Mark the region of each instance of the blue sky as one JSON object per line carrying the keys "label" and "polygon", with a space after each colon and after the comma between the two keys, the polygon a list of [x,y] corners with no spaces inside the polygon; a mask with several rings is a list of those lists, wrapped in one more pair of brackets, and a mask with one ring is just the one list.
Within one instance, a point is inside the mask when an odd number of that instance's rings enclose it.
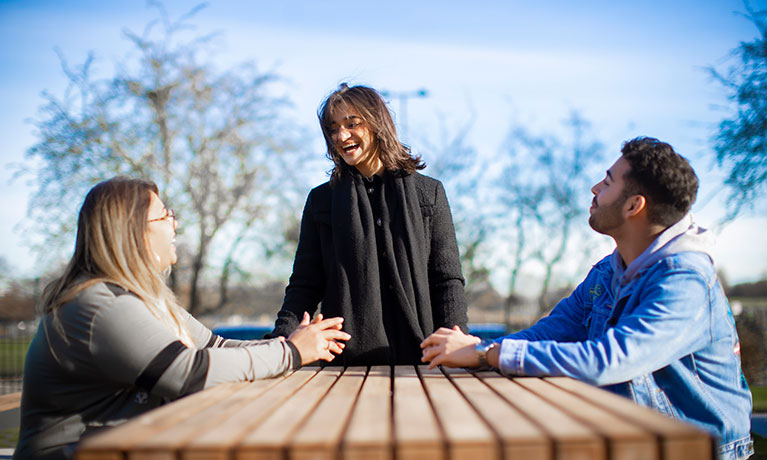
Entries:
{"label": "blue sky", "polygon": [[[287,79],[283,87],[294,103],[294,119],[308,127],[321,156],[321,139],[314,115],[320,101],[343,80],[401,92],[426,87],[430,96],[408,104],[408,141],[415,147],[434,136],[441,116],[455,128],[473,117],[474,123],[469,142],[490,161],[502,142],[511,119],[537,130],[555,130],[571,110],[577,110],[593,124],[593,132],[617,158],[621,142],[638,135],[650,135],[667,141],[692,162],[702,181],[699,201],[693,209],[701,226],[712,226],[722,215],[721,173],[714,168],[709,141],[712,126],[727,113],[716,107],[726,102],[723,90],[710,80],[703,67],[724,63],[730,48],[757,35],[754,27],[735,11],[745,11],[741,1],[585,1],[581,2],[461,1],[316,2],[212,1],[193,20],[200,32],[220,31],[218,62],[224,66],[252,59],[262,68],[275,70]],[[96,54],[98,70],[107,75],[131,47],[122,37],[124,27],[138,32],[156,12],[140,2],[0,0],[0,99],[4,104],[0,116],[0,190],[3,202],[0,224],[0,253],[20,275],[32,275],[40,268],[23,244],[17,223],[25,218],[30,178],[10,182],[14,164],[25,164],[24,153],[36,140],[30,123],[42,101],[40,94],[44,88],[60,95],[66,84],[54,49],[58,47],[72,64],[81,63],[90,49]],[[734,281],[755,280],[767,274],[767,217],[761,202],[759,214],[741,219],[718,231],[717,265]],[[173,18],[190,9],[194,2],[170,1],[164,4]],[[767,0],[752,2],[757,8],[767,8]],[[317,184],[325,177],[318,171]]]}

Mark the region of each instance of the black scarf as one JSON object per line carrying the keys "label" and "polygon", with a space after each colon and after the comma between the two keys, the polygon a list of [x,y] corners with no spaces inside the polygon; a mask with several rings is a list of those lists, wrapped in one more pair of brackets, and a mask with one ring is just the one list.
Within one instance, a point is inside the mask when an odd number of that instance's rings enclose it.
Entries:
{"label": "black scarf", "polygon": [[[344,173],[332,191],[331,217],[338,284],[338,305],[351,305],[351,311],[345,312],[345,329],[356,332],[343,355],[354,356],[353,362],[408,363],[418,364],[420,357],[418,345],[432,329],[428,275],[428,254],[424,252],[427,246],[418,190],[413,175],[399,172],[384,172],[381,190],[382,250],[380,255],[376,239],[376,222],[364,178],[354,169]],[[396,331],[384,331],[384,308],[393,309]],[[385,297],[391,301],[389,305],[382,305],[382,289],[389,289]],[[388,281],[387,286],[382,286],[382,278]],[[359,354],[354,351],[371,350]],[[387,273],[379,273],[379,267]]]}

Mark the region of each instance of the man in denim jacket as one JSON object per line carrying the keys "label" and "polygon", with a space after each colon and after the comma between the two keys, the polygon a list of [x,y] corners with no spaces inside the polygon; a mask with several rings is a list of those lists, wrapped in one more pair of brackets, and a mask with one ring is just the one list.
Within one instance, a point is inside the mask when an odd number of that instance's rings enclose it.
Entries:
{"label": "man in denim jacket", "polygon": [[616,250],[596,264],[571,295],[558,303],[550,315],[529,328],[487,344],[456,329],[441,328],[422,342],[423,360],[433,366],[472,367],[489,364],[510,375],[567,376],[597,385],[676,418],[698,425],[720,439],[719,457],[725,459],[743,459],[753,454],[750,432],[751,395],[741,370],[739,341],[730,309],[715,272],[711,254],[713,242],[708,231],[697,226],[688,213],[697,193],[698,180],[690,164],[669,145],[652,138],[638,138],[624,143],[621,156],[608,170],[605,178],[593,187],[589,223],[594,230],[615,239]]}

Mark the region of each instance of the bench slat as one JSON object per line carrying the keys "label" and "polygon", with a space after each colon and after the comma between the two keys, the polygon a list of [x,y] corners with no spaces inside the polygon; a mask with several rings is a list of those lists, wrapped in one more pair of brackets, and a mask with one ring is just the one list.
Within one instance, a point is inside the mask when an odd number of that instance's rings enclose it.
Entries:
{"label": "bench slat", "polygon": [[553,441],[557,459],[590,459],[597,460],[606,458],[606,448],[602,438],[591,429],[580,423],[558,408],[543,400],[517,383],[526,378],[517,378],[513,381],[495,372],[478,372],[482,380],[545,432]]}
{"label": "bench slat", "polygon": [[445,458],[442,435],[435,416],[415,368],[411,366],[398,366],[394,368],[393,412],[394,426],[393,430],[396,456],[397,460],[439,460]]}
{"label": "bench slat", "polygon": [[102,452],[96,451],[86,451],[77,453],[75,458],[78,460],[124,460],[125,458],[123,454],[119,452],[111,451],[106,451]]}
{"label": "bench slat", "polygon": [[375,366],[370,368],[359,396],[342,443],[342,452],[344,460],[390,460],[392,456],[392,447],[391,370],[390,366]]}
{"label": "bench slat", "polygon": [[367,367],[352,367],[347,368],[311,414],[293,436],[289,443],[288,448],[291,459],[300,460],[306,459],[329,460],[335,460],[341,437],[348,421],[367,372]]}
{"label": "bench slat", "polygon": [[283,450],[296,431],[310,414],[343,372],[343,368],[337,367],[326,367],[300,389],[276,411],[267,416],[265,420],[243,438],[237,449],[235,459],[244,460],[278,459],[282,457]]}
{"label": "bench slat", "polygon": [[14,409],[19,408],[21,400],[21,392],[12,393],[0,395],[0,412]]}
{"label": "bench slat", "polygon": [[443,374],[440,369],[429,370],[424,366],[419,368],[423,384],[432,403],[433,408],[444,431],[451,459],[473,459],[482,458],[491,459],[500,458],[499,444],[496,440],[495,435],[466,400]]}
{"label": "bench slat", "polygon": [[561,388],[568,390],[589,401],[593,405],[604,408],[656,435],[660,440],[662,457],[684,460],[696,460],[714,457],[711,435],[690,424],[684,423],[666,416],[648,408],[641,406],[628,399],[576,380],[563,377],[545,378],[545,380]]}
{"label": "bench slat", "polygon": [[514,458],[534,460],[546,460],[551,458],[552,454],[551,442],[543,431],[504,399],[490,389],[479,379],[473,374],[461,369],[443,369],[455,385],[492,428],[500,438],[505,458]]}
{"label": "bench slat", "polygon": [[257,398],[232,411],[227,418],[205,432],[200,434],[185,445],[181,455],[184,460],[228,460],[230,451],[234,449],[242,438],[249,432],[253,430],[270,414],[277,409],[300,388],[308,381],[315,376],[320,368],[306,367],[294,372],[278,385],[272,386]]}
{"label": "bench slat", "polygon": [[246,387],[235,392],[220,400],[216,404],[178,421],[171,427],[156,430],[153,435],[135,443],[129,456],[130,460],[176,460],[176,452],[181,449],[192,440],[226,420],[231,412],[259,396],[266,390],[281,381],[283,377],[272,379],[264,379],[251,382]]}
{"label": "bench slat", "polygon": [[153,435],[157,430],[172,426],[179,421],[215,404],[232,393],[247,386],[249,382],[240,382],[229,384],[224,384],[186,397],[171,404],[163,406],[134,418],[122,425],[85,438],[80,442],[76,455],[77,460],[93,460],[123,458],[123,454],[136,442]]}
{"label": "bench slat", "polygon": [[658,448],[655,436],[648,431],[631,423],[603,408],[592,404],[588,401],[540,379],[521,379],[519,383],[523,386],[583,423],[589,426],[608,440],[609,458],[613,460],[656,460],[658,456]]}

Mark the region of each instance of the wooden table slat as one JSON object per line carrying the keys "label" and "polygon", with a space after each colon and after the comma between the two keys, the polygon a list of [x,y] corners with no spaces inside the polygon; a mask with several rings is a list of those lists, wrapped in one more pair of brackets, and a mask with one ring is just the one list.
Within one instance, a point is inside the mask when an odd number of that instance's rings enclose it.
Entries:
{"label": "wooden table slat", "polygon": [[136,417],[115,429],[107,430],[86,438],[80,442],[76,456],[77,460],[91,460],[123,458],[123,452],[130,448],[134,443],[152,435],[159,429],[172,426],[179,421],[215,404],[235,391],[245,388],[249,382],[239,382],[219,385],[203,392],[193,394],[173,403],[156,409]]}
{"label": "wooden table slat", "polygon": [[608,440],[609,457],[614,460],[654,460],[658,458],[658,447],[655,435],[643,428],[631,423],[602,407],[594,405],[570,392],[555,386],[541,379],[519,379],[518,383],[567,413],[591,427],[598,433]]}
{"label": "wooden table slat", "polygon": [[393,414],[394,424],[394,439],[396,456],[397,460],[432,460],[443,459],[445,455],[442,435],[435,416],[415,368],[411,366],[397,366],[394,370]]}
{"label": "wooden table slat", "polygon": [[213,460],[217,459],[226,460],[230,458],[229,454],[246,434],[254,429],[270,414],[280,406],[320,370],[315,367],[305,367],[294,372],[278,385],[272,386],[257,398],[244,404],[239,408],[227,414],[227,418],[205,432],[200,434],[185,445],[182,452],[182,459],[187,460]]}
{"label": "wooden table slat", "polygon": [[571,417],[560,409],[554,406],[515,382],[525,378],[517,378],[513,381],[495,372],[481,372],[477,374],[482,380],[527,417],[545,431],[552,440],[554,444],[555,453],[558,460],[592,459],[597,460],[606,458],[606,447],[601,436]]}
{"label": "wooden table slat", "polygon": [[140,460],[153,459],[176,460],[176,452],[182,448],[193,439],[226,420],[230,413],[249,401],[258,398],[265,390],[279,382],[282,378],[276,379],[267,379],[255,381],[243,389],[233,393],[220,400],[214,405],[206,408],[182,420],[170,427],[157,431],[151,436],[136,442],[132,447],[128,460]]}
{"label": "wooden table slat", "polygon": [[342,457],[346,460],[390,460],[393,454],[392,445],[392,415],[391,368],[387,366],[375,366],[370,368],[359,396],[342,443]]}
{"label": "wooden table slat", "polygon": [[303,386],[287,401],[276,411],[267,416],[261,424],[243,438],[235,453],[235,459],[242,460],[281,459],[283,450],[290,440],[295,432],[312,412],[338,378],[343,373],[343,368],[337,367],[324,367],[316,376]]}
{"label": "wooden table slat", "polygon": [[288,447],[290,458],[294,460],[314,459],[321,460],[335,460],[341,437],[348,421],[367,372],[366,367],[350,367],[341,375],[316,408],[295,433],[289,443]]}
{"label": "wooden table slat", "polygon": [[15,409],[20,406],[21,396],[21,392],[12,393],[0,395],[0,412]]}
{"label": "wooden table slat", "polygon": [[549,460],[552,455],[551,444],[545,432],[509,403],[493,391],[489,391],[487,386],[474,375],[461,369],[442,369],[476,410],[483,414],[485,419],[500,438],[505,458],[510,459]]}
{"label": "wooden table slat", "polygon": [[75,457],[78,460],[123,460],[126,458],[121,451],[113,450],[93,451],[87,451],[78,452]]}
{"label": "wooden table slat", "polygon": [[576,380],[562,377],[545,378],[545,381],[574,393],[592,404],[606,409],[656,435],[660,440],[662,456],[667,459],[696,460],[703,458],[712,458],[714,454],[711,436],[707,433],[691,424],[683,423],[651,409],[639,405],[628,399]]}
{"label": "wooden table slat", "polygon": [[451,382],[444,377],[440,369],[428,370],[425,365],[419,368],[423,383],[439,421],[444,430],[450,457],[461,456],[474,458],[493,459],[500,458],[500,445],[492,431]]}

